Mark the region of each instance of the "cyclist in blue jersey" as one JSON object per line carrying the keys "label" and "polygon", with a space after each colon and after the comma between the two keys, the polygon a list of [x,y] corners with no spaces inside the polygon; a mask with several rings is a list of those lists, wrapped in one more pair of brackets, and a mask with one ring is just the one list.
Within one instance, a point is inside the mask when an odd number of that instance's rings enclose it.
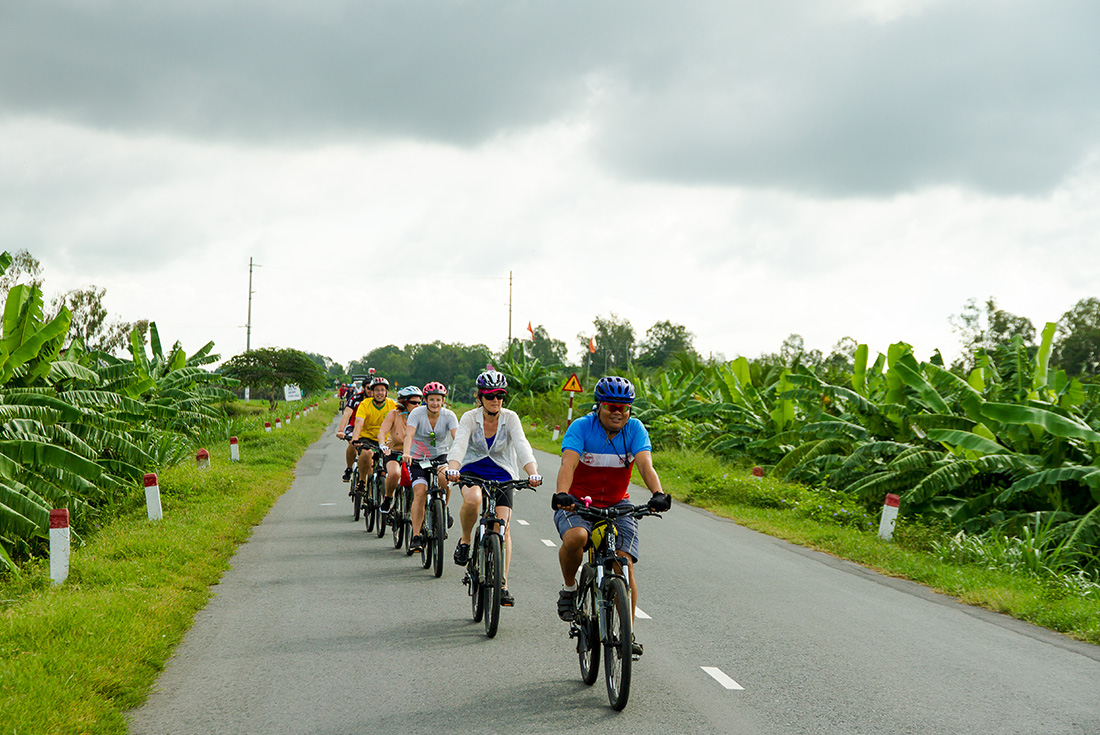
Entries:
{"label": "cyclist in blue jersey", "polygon": [[[652,494],[648,504],[655,511],[669,510],[672,497],[664,493],[652,462],[652,449],[647,430],[639,420],[630,416],[631,406],[635,398],[634,386],[626,378],[611,376],[602,378],[595,385],[595,411],[571,423],[562,441],[561,464],[557,479],[557,492],[552,501],[557,529],[562,540],[558,557],[564,583],[558,601],[558,616],[567,621],[572,619],[578,572],[592,524],[571,511],[579,500],[590,496],[593,507],[631,506],[628,492],[633,466],[637,464],[642,480]],[[618,555],[624,558],[628,567],[633,612],[637,605],[638,591],[634,566],[640,556],[636,519],[627,516],[613,521],[619,532]],[[634,642],[634,654],[641,655],[643,646]]]}

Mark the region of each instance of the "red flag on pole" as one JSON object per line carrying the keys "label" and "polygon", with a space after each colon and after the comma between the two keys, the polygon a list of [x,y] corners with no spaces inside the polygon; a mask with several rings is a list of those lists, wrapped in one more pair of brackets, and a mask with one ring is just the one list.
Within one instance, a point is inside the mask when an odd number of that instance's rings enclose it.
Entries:
{"label": "red flag on pole", "polygon": [[590,353],[595,353],[596,349],[595,343],[594,338],[590,338],[590,340],[589,349]]}
{"label": "red flag on pole", "polygon": [[531,334],[531,338],[533,341],[534,337],[534,331],[531,324],[530,320],[527,327],[527,331]]}

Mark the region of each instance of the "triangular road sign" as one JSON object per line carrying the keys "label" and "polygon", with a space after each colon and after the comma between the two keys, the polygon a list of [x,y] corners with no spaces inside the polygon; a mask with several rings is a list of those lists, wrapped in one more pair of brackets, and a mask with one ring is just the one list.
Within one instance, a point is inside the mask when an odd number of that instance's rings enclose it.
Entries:
{"label": "triangular road sign", "polygon": [[574,372],[566,382],[562,389],[563,392],[572,392],[579,393],[584,391],[578,378]]}

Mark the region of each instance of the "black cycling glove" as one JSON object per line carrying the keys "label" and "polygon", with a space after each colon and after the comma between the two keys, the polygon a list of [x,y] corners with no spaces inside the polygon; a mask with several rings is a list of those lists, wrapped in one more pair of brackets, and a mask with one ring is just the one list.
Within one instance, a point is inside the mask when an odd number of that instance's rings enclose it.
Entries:
{"label": "black cycling glove", "polygon": [[569,507],[575,505],[577,501],[573,496],[567,493],[555,493],[551,499],[551,506],[553,510],[557,510],[563,507]]}
{"label": "black cycling glove", "polygon": [[665,493],[655,493],[646,505],[653,511],[658,512],[668,511],[671,507],[672,503],[672,499],[670,495]]}

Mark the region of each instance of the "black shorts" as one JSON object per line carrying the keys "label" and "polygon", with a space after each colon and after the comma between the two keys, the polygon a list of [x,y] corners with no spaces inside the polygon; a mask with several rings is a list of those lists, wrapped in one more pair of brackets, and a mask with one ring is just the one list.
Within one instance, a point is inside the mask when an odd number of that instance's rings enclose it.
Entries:
{"label": "black shorts", "polygon": [[[430,473],[438,473],[438,466],[434,469],[429,468],[427,469],[421,466],[422,459],[412,459],[410,465],[410,475],[414,486],[418,481],[429,482],[427,478]],[[445,453],[436,458],[432,461],[440,466],[445,465],[447,460]]]}
{"label": "black shorts", "polygon": [[376,452],[379,452],[379,444],[375,441],[365,438],[361,438],[354,441],[354,443],[360,451],[369,450]]}

